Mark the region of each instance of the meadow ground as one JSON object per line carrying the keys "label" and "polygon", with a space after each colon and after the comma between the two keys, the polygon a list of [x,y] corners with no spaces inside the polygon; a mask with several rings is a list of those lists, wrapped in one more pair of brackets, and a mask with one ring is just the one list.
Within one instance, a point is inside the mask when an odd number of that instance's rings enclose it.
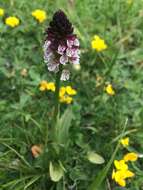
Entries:
{"label": "meadow ground", "polygon": [[[3,190],[143,190],[143,184],[143,67],[143,0],[37,0],[33,1],[25,0],[0,0],[0,189]],[[57,116],[55,112],[57,100],[55,94],[55,87],[57,90],[57,83],[55,83],[56,74],[49,72],[43,58],[43,46],[45,38],[45,31],[52,19],[54,13],[61,8],[74,26],[74,30],[80,42],[80,65],[70,65],[71,72],[69,81],[61,81],[60,96],[60,111]],[[45,12],[33,12],[38,9]]]}

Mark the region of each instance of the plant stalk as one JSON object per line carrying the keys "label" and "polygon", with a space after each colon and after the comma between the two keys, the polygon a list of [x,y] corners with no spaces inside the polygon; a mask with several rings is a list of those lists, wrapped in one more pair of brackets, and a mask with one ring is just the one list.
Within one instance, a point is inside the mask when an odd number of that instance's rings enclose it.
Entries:
{"label": "plant stalk", "polygon": [[55,101],[54,114],[54,118],[53,116],[54,122],[53,123],[55,124],[57,120],[57,117],[59,113],[59,98],[60,84],[60,80],[62,71],[62,67],[60,64],[59,69],[59,73],[58,71],[56,75],[56,79],[55,86],[56,86],[55,93]]}

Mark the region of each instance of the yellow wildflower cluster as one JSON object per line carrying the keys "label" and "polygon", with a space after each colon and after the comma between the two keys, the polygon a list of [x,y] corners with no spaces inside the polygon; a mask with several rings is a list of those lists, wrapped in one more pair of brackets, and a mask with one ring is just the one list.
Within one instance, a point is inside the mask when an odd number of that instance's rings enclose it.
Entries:
{"label": "yellow wildflower cluster", "polygon": [[4,9],[0,8],[0,16],[3,16],[4,14]]}
{"label": "yellow wildflower cluster", "polygon": [[20,22],[18,18],[13,16],[9,16],[11,17],[6,18],[5,23],[9,26],[13,28],[14,27],[18,26]]}
{"label": "yellow wildflower cluster", "polygon": [[95,35],[93,40],[91,42],[92,49],[96,49],[97,52],[100,52],[108,48],[107,47],[107,46],[104,40],[97,35]]}
{"label": "yellow wildflower cluster", "polygon": [[111,84],[108,84],[105,89],[108,95],[109,94],[111,96],[115,95],[115,91],[112,86]]}
{"label": "yellow wildflower cluster", "polygon": [[115,160],[114,163],[116,170],[116,172],[114,168],[112,174],[112,179],[114,179],[116,183],[123,187],[127,186],[126,185],[126,181],[124,181],[128,178],[130,178],[134,176],[135,174],[131,171],[128,169],[128,165],[126,164],[124,160]]}
{"label": "yellow wildflower cluster", "polygon": [[[127,186],[126,185],[126,179],[129,178],[133,177],[135,175],[132,171],[131,172],[128,168],[127,162],[131,161],[132,162],[136,161],[138,158],[138,154],[137,154],[133,152],[129,153],[128,153],[122,157],[124,158],[118,161],[119,160],[115,160],[114,162],[114,165],[116,169],[117,170],[113,169],[112,175],[112,179],[115,180],[116,183],[123,187]],[[123,146],[128,146],[129,144],[129,138],[125,138],[120,141]]]}
{"label": "yellow wildflower cluster", "polygon": [[[65,86],[67,87],[62,86],[60,89],[59,94],[59,100],[61,103],[65,103],[68,104],[72,103],[73,99],[72,95],[73,96],[77,94],[77,91],[70,86]],[[55,88],[55,83],[51,82],[48,82],[44,80],[42,81],[41,81],[39,89],[41,91],[48,91],[46,90],[50,91],[55,92],[56,86]]]}
{"label": "yellow wildflower cluster", "polygon": [[[41,23],[45,20],[47,16],[45,11],[38,9],[36,9],[36,10],[32,12],[32,16],[37,20],[38,20],[39,23]],[[19,25],[20,23],[20,22],[19,18],[18,18],[14,16],[10,16],[5,19],[5,24],[13,28]],[[0,16],[3,16],[5,12],[4,9],[0,8]]]}
{"label": "yellow wildflower cluster", "polygon": [[63,103],[69,104],[72,103],[73,99],[71,96],[73,96],[77,94],[76,90],[74,89],[70,86],[65,86],[67,87],[61,87],[60,90],[59,94],[60,102]]}
{"label": "yellow wildflower cluster", "polygon": [[47,90],[55,92],[55,84],[52,82],[48,82],[44,80],[42,81],[41,81],[39,89],[41,90],[39,91],[46,91]]}
{"label": "yellow wildflower cluster", "polygon": [[129,153],[125,155],[123,159],[118,161],[119,160],[115,160],[114,163],[116,170],[116,172],[114,168],[112,174],[112,179],[114,179],[116,183],[123,187],[127,186],[126,185],[126,181],[124,181],[128,178],[130,178],[134,176],[135,174],[131,171],[128,169],[128,166],[126,162],[131,161],[132,161],[132,162],[137,160],[138,159],[138,155],[137,154],[132,152],[133,153]]}
{"label": "yellow wildflower cluster", "polygon": [[46,12],[42,10],[38,9],[36,9],[36,10],[32,12],[32,16],[37,20],[38,20],[39,23],[42,23],[46,18]]}
{"label": "yellow wildflower cluster", "polygon": [[[123,159],[119,160],[120,161],[116,160],[114,161],[114,165],[116,169],[116,172],[114,168],[112,174],[112,179],[114,179],[116,183],[123,187],[127,186],[126,185],[126,179],[129,178],[133,177],[135,174],[128,169],[128,167],[127,162],[132,161],[130,162],[135,162],[138,158],[138,154],[134,153],[135,152],[131,152],[124,155]],[[127,137],[123,139],[121,139],[120,143],[125,147],[129,145],[129,138]]]}

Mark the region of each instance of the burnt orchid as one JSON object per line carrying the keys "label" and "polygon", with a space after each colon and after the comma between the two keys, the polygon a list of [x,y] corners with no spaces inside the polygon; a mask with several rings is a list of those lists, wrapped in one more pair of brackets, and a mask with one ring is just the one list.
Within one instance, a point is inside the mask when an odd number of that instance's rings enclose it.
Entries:
{"label": "burnt orchid", "polygon": [[48,68],[48,70],[53,72],[56,73],[61,71],[60,76],[60,80],[61,80],[65,81],[69,79],[70,74],[69,67],[70,64],[79,64],[80,54],[79,45],[79,41],[73,31],[74,30],[72,25],[65,14],[62,10],[60,10],[55,13],[51,22],[50,22],[49,26],[46,31],[46,38],[44,46],[44,60],[47,64]]}
{"label": "burnt orchid", "polygon": [[69,80],[70,74],[70,65],[73,64],[77,65],[79,62],[80,58],[79,41],[77,37],[73,32],[74,30],[72,25],[65,14],[62,10],[60,10],[54,13],[52,21],[49,23],[49,27],[46,30],[46,37],[44,45],[44,60],[47,64],[49,72],[50,71],[56,73],[55,90],[55,99],[54,103],[55,105],[53,121],[53,125],[55,126],[56,121],[59,114],[59,98],[60,84],[60,80],[65,81]]}

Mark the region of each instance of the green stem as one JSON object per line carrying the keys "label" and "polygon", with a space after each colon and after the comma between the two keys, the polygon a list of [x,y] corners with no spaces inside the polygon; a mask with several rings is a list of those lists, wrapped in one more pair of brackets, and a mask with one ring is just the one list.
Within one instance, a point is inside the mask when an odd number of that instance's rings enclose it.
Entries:
{"label": "green stem", "polygon": [[55,97],[55,102],[54,115],[54,119],[53,117],[54,120],[54,124],[56,122],[59,110],[59,97],[60,83],[60,79],[62,71],[62,67],[60,65],[59,71],[56,75],[56,82],[55,86],[56,84]]}

